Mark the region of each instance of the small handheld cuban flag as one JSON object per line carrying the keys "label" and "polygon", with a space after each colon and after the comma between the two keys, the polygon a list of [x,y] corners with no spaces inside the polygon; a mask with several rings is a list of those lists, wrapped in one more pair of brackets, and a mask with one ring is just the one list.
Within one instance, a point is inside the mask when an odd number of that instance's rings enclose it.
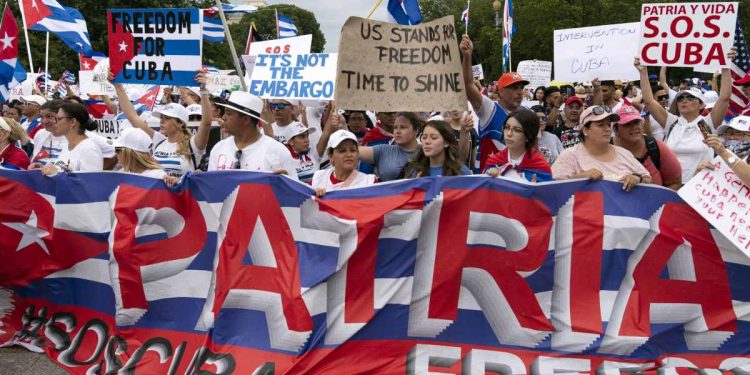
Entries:
{"label": "small handheld cuban flag", "polygon": [[277,14],[278,39],[298,36],[298,30],[291,19]]}
{"label": "small handheld cuban flag", "polygon": [[208,11],[204,11],[203,24],[203,39],[210,42],[219,43],[223,42],[225,38],[224,26],[220,18],[214,18],[207,15]]}

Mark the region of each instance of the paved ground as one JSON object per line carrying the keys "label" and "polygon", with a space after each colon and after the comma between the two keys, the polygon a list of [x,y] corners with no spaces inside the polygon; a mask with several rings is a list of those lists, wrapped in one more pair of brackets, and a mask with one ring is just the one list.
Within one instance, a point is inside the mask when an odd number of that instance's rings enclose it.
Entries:
{"label": "paved ground", "polygon": [[43,354],[34,353],[20,347],[12,347],[10,348],[0,348],[0,375],[64,375],[68,373],[52,362]]}

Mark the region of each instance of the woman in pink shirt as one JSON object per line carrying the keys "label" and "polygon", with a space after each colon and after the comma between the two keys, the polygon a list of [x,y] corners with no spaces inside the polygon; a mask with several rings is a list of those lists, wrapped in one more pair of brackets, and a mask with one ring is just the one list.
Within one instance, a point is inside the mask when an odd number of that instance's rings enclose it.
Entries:
{"label": "woman in pink shirt", "polygon": [[611,112],[611,108],[604,106],[592,106],[584,111],[579,120],[581,143],[563,151],[552,166],[552,174],[556,180],[587,178],[594,180],[608,179],[623,182],[623,190],[628,191],[640,183],[651,183],[652,179],[645,167],[627,150],[621,147],[610,144],[612,133],[612,122],[619,121],[619,116]]}

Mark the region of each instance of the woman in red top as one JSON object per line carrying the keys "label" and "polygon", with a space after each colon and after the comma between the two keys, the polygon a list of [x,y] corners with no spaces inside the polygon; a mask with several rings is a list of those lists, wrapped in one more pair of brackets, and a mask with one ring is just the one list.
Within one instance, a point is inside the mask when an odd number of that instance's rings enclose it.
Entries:
{"label": "woman in red top", "polygon": [[23,170],[27,169],[30,163],[30,160],[28,156],[23,150],[16,146],[17,142],[23,137],[23,130],[17,124],[14,126],[8,123],[4,118],[0,117],[0,167],[11,169],[16,169]]}
{"label": "woman in red top", "polygon": [[503,129],[506,148],[490,156],[487,162],[486,174],[493,177],[502,176],[516,180],[536,182],[552,181],[551,169],[546,159],[537,149],[537,139],[539,127],[539,120],[535,113],[525,109],[519,109],[509,114]]}

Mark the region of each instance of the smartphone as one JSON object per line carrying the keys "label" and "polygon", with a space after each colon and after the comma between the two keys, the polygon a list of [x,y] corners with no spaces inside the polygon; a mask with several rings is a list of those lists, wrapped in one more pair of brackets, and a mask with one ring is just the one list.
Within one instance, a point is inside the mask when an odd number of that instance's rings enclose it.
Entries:
{"label": "smartphone", "polygon": [[710,133],[710,131],[707,124],[704,120],[700,120],[697,124],[701,132],[704,139],[704,140],[708,138],[708,136]]}

